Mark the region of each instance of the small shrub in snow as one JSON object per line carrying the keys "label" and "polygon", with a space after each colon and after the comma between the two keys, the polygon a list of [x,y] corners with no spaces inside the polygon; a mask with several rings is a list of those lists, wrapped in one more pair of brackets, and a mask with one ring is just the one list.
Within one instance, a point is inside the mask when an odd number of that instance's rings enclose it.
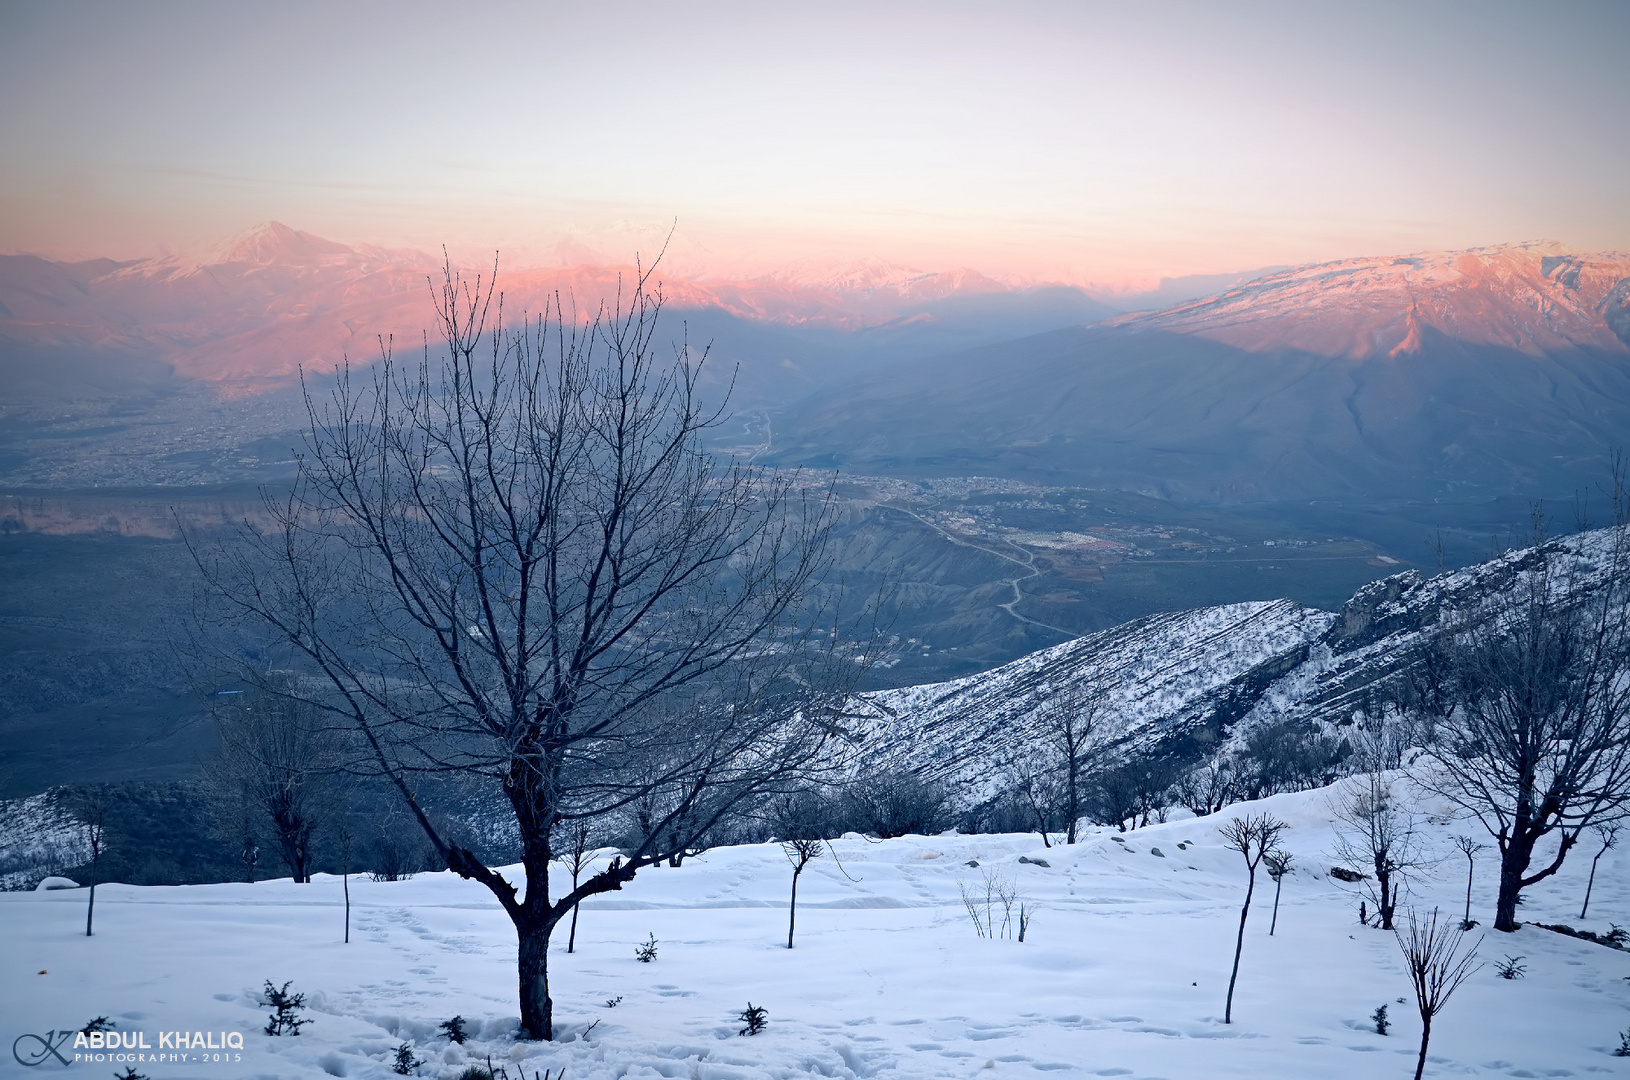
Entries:
{"label": "small shrub in snow", "polygon": [[605,1007],[609,1009],[617,1007],[623,1001],[623,996],[619,995],[609,999],[605,1003]]}
{"label": "small shrub in snow", "polygon": [[1613,1052],[1614,1056],[1623,1057],[1630,1057],[1630,1028],[1620,1033],[1620,1044]]}
{"label": "small shrub in snow", "polygon": [[1345,882],[1352,883],[1358,882],[1366,879],[1366,875],[1340,866],[1331,867],[1330,875],[1338,880]]}
{"label": "small shrub in snow", "polygon": [[478,1065],[471,1065],[458,1075],[456,1080],[494,1080],[493,1074],[487,1069]]}
{"label": "small shrub in snow", "polygon": [[749,1001],[746,1009],[736,1015],[736,1019],[742,1021],[745,1026],[740,1029],[739,1035],[750,1036],[760,1033],[767,1025],[767,1009],[761,1006],[755,1006]]}
{"label": "small shrub in snow", "polygon": [[654,938],[654,934],[649,934],[646,942],[637,946],[635,955],[637,960],[642,963],[651,963],[657,956],[657,939]]}
{"label": "small shrub in snow", "polygon": [[1497,975],[1501,978],[1507,980],[1521,979],[1525,975],[1526,965],[1519,962],[1525,958],[1521,956],[1512,957],[1508,955],[1503,962],[1495,965]]}
{"label": "small shrub in snow", "polygon": [[266,979],[260,1004],[274,1009],[264,1030],[268,1035],[277,1036],[288,1034],[297,1036],[301,1027],[313,1021],[298,1016],[299,1012],[304,1009],[304,993],[289,994],[290,982],[285,982],[281,988],[274,987],[270,981]]}
{"label": "small shrub in snow", "polygon": [[409,1075],[425,1062],[416,1057],[411,1044],[404,1042],[395,1049],[395,1056],[391,1066],[393,1072],[399,1075]]}
{"label": "small shrub in snow", "polygon": [[145,1074],[138,1073],[133,1067],[127,1066],[124,1072],[115,1074],[115,1080],[150,1080]]}
{"label": "small shrub in snow", "polygon": [[86,1024],[80,1031],[81,1034],[87,1035],[98,1033],[103,1033],[113,1030],[117,1025],[105,1016],[99,1016]]}
{"label": "small shrub in snow", "polygon": [[1388,1016],[1388,1006],[1383,1003],[1372,1013],[1370,1018],[1374,1024],[1377,1034],[1386,1036],[1391,1025]]}
{"label": "small shrub in snow", "polygon": [[452,1019],[442,1022],[438,1025],[444,1036],[452,1043],[462,1045],[467,1041],[468,1035],[464,1028],[465,1022],[462,1016],[455,1015]]}

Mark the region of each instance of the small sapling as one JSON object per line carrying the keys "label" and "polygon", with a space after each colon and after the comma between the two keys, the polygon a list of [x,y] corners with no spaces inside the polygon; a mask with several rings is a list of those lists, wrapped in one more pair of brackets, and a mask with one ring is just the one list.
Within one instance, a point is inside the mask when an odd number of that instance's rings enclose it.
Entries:
{"label": "small sapling", "polygon": [[260,1003],[273,1009],[265,1029],[266,1034],[276,1036],[287,1034],[298,1036],[300,1027],[313,1022],[307,1018],[301,1018],[298,1014],[304,1007],[304,993],[289,994],[290,982],[285,982],[281,988],[274,987],[270,981],[266,979]]}
{"label": "small sapling", "polygon": [[744,1027],[740,1029],[739,1034],[745,1036],[751,1036],[760,1033],[767,1025],[767,1009],[761,1006],[755,1006],[749,1001],[746,1009],[737,1014],[736,1018],[744,1023]]}
{"label": "small sapling", "polygon": [[648,934],[647,941],[637,946],[635,954],[638,961],[642,963],[651,963],[657,956],[657,947],[658,943],[653,934]]}
{"label": "small sapling", "polygon": [[395,1049],[395,1056],[391,1066],[393,1072],[399,1075],[409,1075],[425,1063],[415,1056],[411,1043],[405,1041]]}

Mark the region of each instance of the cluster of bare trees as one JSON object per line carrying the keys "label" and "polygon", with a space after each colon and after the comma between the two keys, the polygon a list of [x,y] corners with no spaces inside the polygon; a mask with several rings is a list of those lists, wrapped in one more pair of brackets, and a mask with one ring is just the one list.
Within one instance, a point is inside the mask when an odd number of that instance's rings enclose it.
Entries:
{"label": "cluster of bare trees", "polygon": [[[1442,629],[1410,677],[1404,704],[1431,729],[1428,767],[1418,770],[1418,781],[1476,818],[1491,836],[1501,862],[1494,928],[1516,930],[1516,909],[1522,890],[1556,873],[1586,828],[1609,826],[1624,817],[1630,801],[1630,534],[1624,522],[1625,492],[1615,484],[1616,525],[1605,541],[1586,548],[1582,539],[1537,545],[1521,568],[1520,593],[1514,604],[1489,610],[1444,613]],[[1536,851],[1547,838],[1555,838],[1555,851],[1535,868]]]}

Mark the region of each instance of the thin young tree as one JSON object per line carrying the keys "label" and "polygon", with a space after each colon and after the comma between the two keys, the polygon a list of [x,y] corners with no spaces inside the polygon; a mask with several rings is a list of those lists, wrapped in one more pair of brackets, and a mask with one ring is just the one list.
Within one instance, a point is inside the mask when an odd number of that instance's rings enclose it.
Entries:
{"label": "thin young tree", "polygon": [[90,883],[88,894],[86,926],[86,936],[93,936],[93,922],[95,893],[100,875],[100,861],[106,846],[106,821],[108,810],[108,800],[101,791],[89,791],[75,800],[74,813],[82,827],[84,841],[89,854]]}
{"label": "thin young tree", "polygon": [[336,826],[335,833],[339,844],[342,875],[342,887],[344,903],[344,933],[343,942],[349,944],[351,905],[349,894],[349,870],[351,862],[354,834],[349,821],[342,817]]}
{"label": "thin young tree", "polygon": [[[579,818],[565,822],[559,827],[560,835],[556,842],[556,857],[571,875],[571,892],[576,893],[582,874],[594,860],[597,848],[592,824],[588,819]],[[567,954],[574,953],[580,902],[572,905]]]}
{"label": "thin young tree", "polygon": [[1395,793],[1391,782],[1378,772],[1368,772],[1352,779],[1335,798],[1334,817],[1335,840],[1334,851],[1342,861],[1369,869],[1364,883],[1375,905],[1379,928],[1391,931],[1394,927],[1394,915],[1411,875],[1429,865],[1418,841],[1414,815]]}
{"label": "thin young tree", "polygon": [[1394,932],[1411,978],[1422,1023],[1422,1035],[1414,1080],[1420,1080],[1424,1070],[1433,1020],[1443,1010],[1454,991],[1482,965],[1474,962],[1481,941],[1462,951],[1466,938],[1450,923],[1439,924],[1436,908],[1425,922],[1412,912],[1406,918],[1405,925]]}
{"label": "thin young tree", "polygon": [[769,819],[781,849],[792,867],[787,948],[794,948],[797,890],[800,876],[811,862],[824,854],[826,842],[822,836],[821,826],[823,815],[815,794],[808,790],[780,796],[773,802]]}
{"label": "thin young tree", "polygon": [[[726,416],[697,395],[701,356],[681,343],[669,351],[656,334],[661,298],[644,270],[618,299],[585,321],[551,301],[542,315],[507,330],[492,281],[466,283],[448,267],[434,296],[442,354],[401,365],[386,343],[369,378],[342,369],[327,400],[307,388],[308,430],[297,482],[287,497],[266,500],[270,526],[243,525],[236,545],[191,548],[225,610],[264,626],[281,645],[297,696],[351,725],[369,767],[398,793],[446,867],[489,888],[516,928],[520,1030],[527,1039],[553,1038],[547,947],[554,929],[584,897],[619,889],[642,869],[683,855],[747,802],[837,764],[843,707],[873,637],[845,632],[812,605],[812,589],[824,568],[833,507],[830,486],[712,456],[702,441]],[[431,809],[439,778],[486,786],[513,819],[521,848],[521,888],[436,825]],[[558,825],[575,820],[611,821],[651,795],[654,815],[615,859],[559,898],[548,880]]]}
{"label": "thin young tree", "polygon": [[1220,828],[1226,847],[1241,854],[1248,869],[1248,890],[1241,911],[1235,952],[1225,1008],[1225,1023],[1232,1023],[1232,1004],[1242,952],[1245,927],[1254,890],[1255,876],[1259,865],[1270,855],[1278,855],[1280,848],[1279,841],[1288,824],[1266,813],[1237,818]]}
{"label": "thin young tree", "polygon": [[1608,850],[1616,847],[1618,835],[1622,829],[1622,823],[1615,821],[1595,825],[1591,828],[1600,842],[1600,847],[1593,857],[1587,883],[1587,888],[1581,910],[1580,919],[1586,918],[1594,882],[1594,878],[1599,860]]}
{"label": "thin young tree", "polygon": [[1264,860],[1268,871],[1275,884],[1275,895],[1269,936],[1274,936],[1277,923],[1277,914],[1283,882],[1286,875],[1294,872],[1294,858],[1290,853],[1282,850],[1269,854]]}
{"label": "thin young tree", "polygon": [[1462,930],[1471,930],[1470,907],[1475,866],[1475,854],[1486,847],[1470,835],[1458,834],[1452,837],[1454,844],[1468,859],[1468,874],[1465,898],[1465,907],[1462,923]]}
{"label": "thin young tree", "polygon": [[[1546,543],[1508,557],[1517,599],[1501,609],[1445,613],[1445,629],[1415,671],[1418,685],[1411,698],[1432,717],[1437,733],[1429,767],[1419,770],[1421,782],[1475,815],[1492,836],[1501,858],[1494,929],[1516,930],[1516,909],[1522,890],[1558,872],[1583,828],[1623,817],[1630,798],[1630,581],[1630,533],[1620,523],[1613,528]],[[1536,846],[1554,832],[1559,839],[1554,857],[1531,873]],[[1625,497],[1616,486],[1616,506]]]}

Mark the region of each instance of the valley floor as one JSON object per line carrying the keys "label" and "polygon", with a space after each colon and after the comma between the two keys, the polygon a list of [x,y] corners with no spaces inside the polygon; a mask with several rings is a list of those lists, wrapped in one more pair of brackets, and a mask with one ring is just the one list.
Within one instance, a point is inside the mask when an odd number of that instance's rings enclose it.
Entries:
{"label": "valley floor", "polygon": [[[1329,791],[1292,794],[1124,834],[1092,829],[1079,846],[1044,848],[1034,835],[909,837],[877,843],[851,836],[807,870],[800,887],[797,948],[785,949],[789,865],[774,844],[714,850],[675,869],[646,870],[622,892],[584,905],[575,954],[566,955],[564,927],[551,958],[560,1042],[515,1044],[514,939],[506,919],[481,887],[441,873],[389,884],[353,879],[352,943],[343,945],[340,880],[176,887],[98,888],[95,937],[83,937],[85,890],[0,895],[0,1003],[8,1046],[37,1047],[21,1036],[77,1027],[104,1013],[157,1048],[159,1031],[243,1032],[243,1050],[220,1060],[135,1065],[154,1080],[393,1075],[386,1064],[401,1041],[413,1042],[426,1077],[450,1078],[489,1054],[513,1076],[564,1067],[570,1080],[636,1078],[1120,1076],[1138,1078],[1368,1078],[1412,1076],[1420,1027],[1393,935],[1356,924],[1360,888],[1330,879]],[[1427,1076],[1551,1077],[1630,1074],[1630,1060],[1612,1055],[1630,1015],[1630,954],[1529,927],[1483,940],[1482,960],[1522,955],[1526,977],[1506,982],[1485,966],[1457,994],[1435,1024]],[[1273,883],[1261,874],[1248,926],[1232,1026],[1223,1024],[1223,1006],[1245,878],[1240,856],[1222,849],[1216,826],[1233,814],[1264,808],[1287,820],[1299,870],[1286,879],[1275,936],[1269,937]],[[958,883],[983,888],[987,871],[1013,883],[1035,919],[1025,942],[976,938]],[[1423,827],[1441,865],[1411,901],[1460,917],[1466,865],[1448,835],[1476,828],[1439,815]],[[1583,842],[1562,874],[1532,890],[1523,918],[1575,924],[1591,851]],[[266,978],[306,993],[313,1021],[298,1038],[268,1038],[257,996]],[[1630,921],[1630,863],[1611,851],[1600,861],[1589,928]],[[1480,856],[1472,915],[1491,920],[1494,859]],[[459,1013],[477,1036],[461,1049],[436,1038],[436,1024]],[[770,1010],[767,1030],[748,1039],[733,1016],[750,1002]],[[28,1068],[6,1054],[0,1076],[47,1076],[63,1070],[55,1061]],[[73,1073],[105,1078],[124,1062],[79,1062]],[[633,949],[651,933],[659,943],[654,963],[637,963]],[[1367,1018],[1386,1002],[1394,1028],[1383,1038]]]}

